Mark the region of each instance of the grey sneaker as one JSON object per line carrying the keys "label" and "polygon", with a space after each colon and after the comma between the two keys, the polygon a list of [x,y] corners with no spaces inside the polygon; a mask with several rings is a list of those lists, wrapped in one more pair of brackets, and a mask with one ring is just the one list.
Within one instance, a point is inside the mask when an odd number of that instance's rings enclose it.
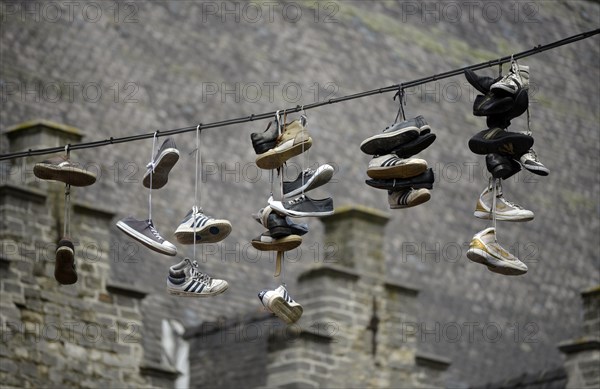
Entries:
{"label": "grey sneaker", "polygon": [[[418,137],[421,131],[419,126],[421,122],[417,122],[416,118],[393,124],[385,129],[382,133],[374,135],[366,139],[361,143],[360,148],[364,153],[371,155],[384,155],[389,153],[393,150],[410,141]],[[425,122],[423,131],[426,131]]]}
{"label": "grey sneaker", "polygon": [[152,220],[137,220],[132,217],[126,217],[118,222],[116,224],[119,229],[129,236],[151,249],[155,251],[166,255],[173,256],[177,255],[177,250],[175,246],[162,238],[153,225]]}
{"label": "grey sneaker", "polygon": [[284,215],[294,217],[309,217],[311,216],[318,217],[330,215],[334,213],[333,202],[332,198],[321,199],[319,200],[312,199],[305,195],[302,195],[292,200],[284,201],[275,201],[272,196],[268,200],[270,207],[274,210]]}
{"label": "grey sneaker", "polygon": [[166,185],[168,180],[168,174],[179,159],[179,152],[173,139],[169,137],[163,143],[159,149],[153,161],[147,165],[147,170],[143,178],[143,187],[150,188],[150,177],[152,174],[152,189],[159,189]]}
{"label": "grey sneaker", "polygon": [[33,169],[34,175],[38,178],[45,180],[52,180],[59,181],[72,186],[76,186],[80,187],[87,186],[94,184],[96,180],[96,175],[93,173],[79,167],[78,164],[74,164],[65,156],[57,156],[48,159],[36,164]]}
{"label": "grey sneaker", "polygon": [[323,164],[316,169],[307,169],[301,172],[294,181],[283,181],[283,188],[284,198],[290,198],[311,190],[323,185],[330,181],[334,172],[334,168],[327,164]]}
{"label": "grey sneaker", "polygon": [[519,161],[524,168],[530,171],[535,174],[542,176],[547,176],[550,172],[548,168],[545,167],[539,159],[535,151],[532,147],[526,153],[521,156]]}

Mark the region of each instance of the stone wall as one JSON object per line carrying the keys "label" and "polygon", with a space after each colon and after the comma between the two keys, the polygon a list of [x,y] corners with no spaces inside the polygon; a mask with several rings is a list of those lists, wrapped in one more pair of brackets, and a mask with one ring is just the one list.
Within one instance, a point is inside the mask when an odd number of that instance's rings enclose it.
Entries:
{"label": "stone wall", "polygon": [[[266,4],[258,21],[246,2],[80,2],[69,15],[67,2],[53,2],[63,10],[59,18],[48,3],[1,1],[0,6],[0,132],[30,119],[42,118],[84,129],[87,141],[174,128],[289,107],[418,78],[505,55],[598,27],[600,5],[592,1],[472,2],[398,2],[394,1],[288,2],[277,5],[271,19]],[[524,172],[505,184],[505,196],[535,212],[535,221],[519,224],[500,223],[499,239],[530,266],[527,276],[510,278],[495,275],[465,259],[467,245],[473,234],[487,225],[472,216],[477,197],[487,181],[482,158],[471,154],[466,145],[470,136],[484,127],[484,121],[471,115],[474,92],[461,77],[436,82],[408,91],[407,116],[424,115],[439,139],[421,154],[437,172],[431,201],[415,209],[393,212],[382,241],[387,275],[400,283],[415,283],[421,291],[415,341],[422,351],[451,358],[448,385],[461,387],[503,378],[526,366],[532,370],[563,363],[555,343],[575,336],[580,313],[579,291],[597,284],[599,161],[598,37],[521,60],[532,69],[532,122],[537,152],[552,172],[546,179]],[[249,215],[264,206],[270,191],[268,175],[256,169],[248,134],[265,129],[266,121],[203,131],[202,203],[207,213],[230,220],[235,228],[225,242],[205,247],[201,261],[204,271],[230,281],[230,290],[215,299],[199,301],[177,299],[164,293],[165,274],[172,261],[133,243],[113,226],[115,221],[130,214],[140,218],[147,214],[147,195],[140,182],[151,154],[151,140],[72,152],[72,159],[94,166],[101,175],[94,186],[75,193],[81,204],[93,204],[115,215],[98,239],[108,250],[101,261],[89,260],[79,251],[83,263],[90,263],[90,280],[108,270],[112,281],[146,288],[149,294],[138,303],[142,314],[144,359],[153,366],[161,364],[161,320],[175,317],[188,327],[223,317],[232,318],[258,307],[257,291],[272,284],[272,259],[249,248],[249,241],[262,230]],[[369,157],[358,152],[360,141],[390,125],[398,108],[390,93],[308,111],[313,142],[309,163],[331,162],[336,168],[335,181],[313,195],[316,199],[332,194],[336,205],[357,204],[388,211],[385,193],[364,185]],[[193,134],[176,136],[182,158],[174,168],[168,186],[152,195],[157,229],[168,239],[193,203]],[[320,224],[310,219],[310,231],[287,270],[292,289],[299,274],[324,260],[325,247]],[[32,238],[54,245],[57,233],[31,234],[51,228],[53,220],[45,211],[26,229],[18,224],[23,210],[12,207],[3,216],[4,229],[20,231],[19,238],[32,248]],[[25,293],[33,273],[25,262],[10,263],[10,272],[21,266],[19,278],[9,277],[7,294],[2,290],[2,312],[17,312],[8,295]],[[17,161],[0,164],[0,183],[28,184],[33,172]],[[291,161],[287,179],[296,175],[302,159]],[[0,135],[0,154],[9,150],[8,138]],[[525,119],[518,118],[510,129],[525,129]],[[296,4],[302,9],[302,17],[295,21]],[[188,247],[178,247],[182,255],[192,255]],[[257,99],[253,91],[257,84],[262,92]],[[497,68],[481,72],[493,76]],[[296,99],[296,83],[303,95]],[[286,4],[289,17],[281,15]],[[51,207],[57,201],[42,200]]]}

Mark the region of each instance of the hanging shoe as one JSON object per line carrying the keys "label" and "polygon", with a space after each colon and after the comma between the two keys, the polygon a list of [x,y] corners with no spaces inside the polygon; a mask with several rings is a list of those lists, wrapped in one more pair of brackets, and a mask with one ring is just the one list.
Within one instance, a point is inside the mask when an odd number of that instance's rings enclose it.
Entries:
{"label": "hanging shoe", "polygon": [[143,178],[143,187],[150,188],[150,177],[152,174],[152,189],[159,189],[163,187],[167,184],[169,173],[178,160],[179,158],[179,152],[173,139],[169,137],[163,143],[157,152],[152,162],[147,165],[147,170]]}
{"label": "hanging shoe", "polygon": [[491,77],[477,75],[474,71],[468,69],[464,71],[465,77],[469,83],[478,91],[484,95],[487,94],[490,90],[491,85],[500,80],[501,76],[495,79]]}
{"label": "hanging shoe", "polygon": [[391,152],[396,155],[400,158],[408,158],[413,156],[424,150],[430,146],[436,139],[436,135],[432,133],[421,133],[417,138],[399,146]]}
{"label": "hanging shoe", "polygon": [[96,180],[96,175],[93,173],[78,167],[74,164],[65,156],[56,156],[35,164],[33,170],[35,177],[45,180],[52,180],[59,181],[72,186],[84,187],[94,184]]}
{"label": "hanging shoe", "polygon": [[473,136],[468,143],[469,148],[473,153],[483,155],[495,153],[500,154],[504,154],[512,156],[521,156],[530,149],[534,142],[532,137],[521,133],[504,131],[502,128],[497,127],[481,131]]}
{"label": "hanging shoe", "polygon": [[292,200],[282,201],[275,201],[272,196],[269,198],[268,203],[273,210],[287,216],[296,217],[318,217],[330,215],[334,213],[333,202],[332,198],[321,199],[319,200],[312,199],[305,195],[302,195]]}
{"label": "hanging shoe", "polygon": [[277,138],[278,136],[277,121],[273,119],[268,125],[265,131],[261,133],[252,133],[251,138],[252,144],[256,154],[262,154],[275,147]]}
{"label": "hanging shoe", "polygon": [[391,209],[401,209],[413,207],[421,204],[426,202],[430,199],[431,195],[429,189],[406,189],[408,190],[392,191],[388,191],[388,202]]}
{"label": "hanging shoe", "polygon": [[550,173],[549,169],[544,166],[538,158],[537,154],[532,147],[526,153],[521,156],[519,161],[524,168],[530,171],[535,174],[542,176],[546,176]]}
{"label": "hanging shoe", "polygon": [[473,116],[480,116],[501,115],[513,109],[515,102],[511,96],[499,96],[490,91],[485,95],[477,95],[473,105]]}
{"label": "hanging shoe", "polygon": [[433,189],[434,177],[433,169],[429,168],[423,173],[414,177],[403,179],[380,179],[376,180],[374,179],[366,180],[365,183],[370,186],[379,189],[395,191],[410,189],[410,188],[417,189]]}
{"label": "hanging shoe", "polygon": [[373,158],[369,163],[367,171],[368,176],[374,179],[384,179],[405,178],[409,178],[417,176],[425,172],[428,166],[426,161],[422,159],[414,158],[403,159],[399,158],[394,154],[386,154],[388,155],[374,156]]}
{"label": "hanging shoe", "polygon": [[[496,202],[496,219],[500,221],[526,222],[534,219],[534,213],[504,198],[501,187],[497,189]],[[492,220],[492,215],[491,211],[493,199],[493,188],[491,184],[481,193],[475,209],[474,216],[478,218]]]}
{"label": "hanging shoe", "polygon": [[395,123],[383,130],[383,132],[372,136],[366,139],[361,143],[360,148],[364,153],[371,155],[384,155],[389,153],[393,150],[410,141],[413,140],[419,136],[421,129],[417,126],[422,123],[417,123],[416,118],[404,121],[403,121],[404,122]]}
{"label": "hanging shoe", "polygon": [[278,239],[274,238],[268,230],[252,240],[251,243],[254,248],[260,251],[287,251],[292,250],[299,246],[302,242],[302,238],[297,235],[288,235]]}
{"label": "hanging shoe", "polygon": [[487,154],[486,157],[486,164],[487,170],[491,173],[494,178],[507,179],[509,178],[521,170],[521,166],[518,162],[511,158],[507,156],[499,154]]}
{"label": "hanging shoe", "polygon": [[489,129],[490,128],[498,127],[503,128],[507,128],[510,124],[513,119],[520,116],[527,111],[529,105],[528,90],[522,89],[515,93],[514,96],[508,97],[513,99],[513,104],[511,109],[505,112],[498,114],[493,114],[487,115],[486,123]]}
{"label": "hanging shoe", "polygon": [[289,216],[282,216],[272,211],[271,207],[267,206],[259,211],[257,214],[252,215],[258,223],[266,227],[273,238],[278,239],[290,235],[296,235],[300,236],[305,235],[308,231],[308,225],[305,223],[295,223]]}
{"label": "hanging shoe", "polygon": [[167,278],[167,290],[169,294],[188,297],[211,297],[223,293],[228,289],[228,285],[227,281],[213,278],[200,271],[196,261],[192,262],[189,258],[185,258],[184,260],[169,268],[169,274]]}
{"label": "hanging shoe", "polygon": [[141,243],[147,247],[155,251],[166,255],[173,256],[177,255],[177,250],[175,246],[162,238],[154,226],[152,220],[138,220],[132,217],[127,217],[117,222],[116,226],[127,235]]}
{"label": "hanging shoe", "polygon": [[507,275],[518,275],[525,274],[528,270],[527,266],[516,257],[504,249],[496,242],[495,229],[492,227],[483,230],[473,236],[469,249],[467,252],[467,258],[474,262],[486,265],[492,271]]}
{"label": "hanging shoe", "polygon": [[507,92],[511,94],[515,94],[519,89],[529,89],[529,66],[522,65],[518,65],[513,62],[510,71],[503,77],[501,79],[490,86],[490,91],[502,91]]}
{"label": "hanging shoe", "polygon": [[261,302],[267,309],[288,324],[291,324],[297,322],[303,314],[303,307],[298,303],[293,300],[283,285],[281,285],[274,290],[262,290],[258,295]]}
{"label": "hanging shoe", "polygon": [[316,170],[309,168],[301,172],[294,181],[283,181],[283,187],[284,199],[293,197],[316,188],[325,184],[330,181],[334,173],[334,168],[328,164],[320,165]]}
{"label": "hanging shoe", "polygon": [[312,139],[307,131],[298,119],[286,125],[282,133],[278,138],[275,147],[257,156],[256,163],[259,168],[266,169],[275,169],[280,167],[288,160],[293,157],[298,155],[307,150],[312,146]]}
{"label": "hanging shoe", "polygon": [[[216,219],[202,213],[202,209],[197,209],[196,207],[192,207],[176,230],[175,235],[178,242],[182,244],[209,243],[216,243],[226,238],[230,233],[232,229],[232,225],[228,220],[222,219]],[[194,210],[196,211],[194,219]]]}
{"label": "hanging shoe", "polygon": [[58,242],[58,246],[56,250],[56,254],[54,276],[57,282],[63,285],[70,285],[76,283],[78,279],[74,257],[74,245],[68,238],[64,237]]}

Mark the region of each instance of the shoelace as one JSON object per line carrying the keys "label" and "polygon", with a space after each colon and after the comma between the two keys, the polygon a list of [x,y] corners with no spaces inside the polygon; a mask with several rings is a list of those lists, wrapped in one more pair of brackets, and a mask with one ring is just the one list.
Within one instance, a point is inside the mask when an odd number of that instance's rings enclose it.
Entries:
{"label": "shoelace", "polygon": [[537,163],[541,163],[540,162],[538,158],[537,154],[534,149],[530,149],[528,153],[529,154],[532,156],[532,160]]}
{"label": "shoelace", "polygon": [[153,225],[149,223],[148,226],[151,232],[156,238],[158,241],[162,243],[164,240],[160,235]]}
{"label": "shoelace", "polygon": [[501,199],[504,203],[509,205],[513,207],[521,210],[524,209],[523,207],[511,201],[504,198],[500,195],[499,197],[498,195],[498,199]]}
{"label": "shoelace", "polygon": [[156,172],[155,171],[155,169],[156,165],[154,161],[149,162],[146,166],[148,168],[146,169],[151,169],[152,173]]}
{"label": "shoelace", "polygon": [[199,267],[197,261],[193,261],[191,265],[190,272],[190,276],[195,280],[206,284],[210,286],[212,282],[212,277],[211,277],[204,273],[198,270]]}

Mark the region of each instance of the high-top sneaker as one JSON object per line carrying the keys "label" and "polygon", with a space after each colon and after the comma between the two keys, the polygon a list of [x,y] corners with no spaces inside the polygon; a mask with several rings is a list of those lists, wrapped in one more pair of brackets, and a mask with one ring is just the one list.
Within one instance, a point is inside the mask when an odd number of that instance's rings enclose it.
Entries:
{"label": "high-top sneaker", "polygon": [[252,144],[256,154],[262,154],[275,147],[277,138],[279,134],[277,126],[277,121],[273,119],[268,125],[265,131],[261,133],[252,133],[251,138]]}
{"label": "high-top sneaker", "polygon": [[[497,186],[496,203],[496,219],[500,221],[504,221],[523,222],[533,220],[534,216],[533,212],[525,209],[519,205],[512,202],[504,198],[503,195],[501,186]],[[475,209],[474,216],[481,219],[487,219],[489,220],[493,218],[491,213],[493,198],[493,185],[490,185],[481,193]]]}
{"label": "high-top sneaker", "polygon": [[228,289],[228,285],[227,281],[213,278],[200,271],[196,261],[192,262],[188,257],[183,260],[169,269],[169,274],[167,278],[167,290],[169,294],[187,297],[211,297],[222,293]]}
{"label": "high-top sneaker", "polygon": [[510,70],[503,78],[491,85],[490,90],[495,91],[497,90],[507,92],[511,94],[515,94],[519,89],[529,89],[529,81],[530,77],[529,72],[529,66],[521,65],[517,65],[514,61]]}
{"label": "high-top sneaker", "polygon": [[300,120],[296,120],[286,125],[282,133],[277,139],[275,147],[257,156],[256,163],[259,168],[266,169],[275,169],[280,167],[288,160],[293,157],[298,155],[307,150],[312,146],[312,139]]}

